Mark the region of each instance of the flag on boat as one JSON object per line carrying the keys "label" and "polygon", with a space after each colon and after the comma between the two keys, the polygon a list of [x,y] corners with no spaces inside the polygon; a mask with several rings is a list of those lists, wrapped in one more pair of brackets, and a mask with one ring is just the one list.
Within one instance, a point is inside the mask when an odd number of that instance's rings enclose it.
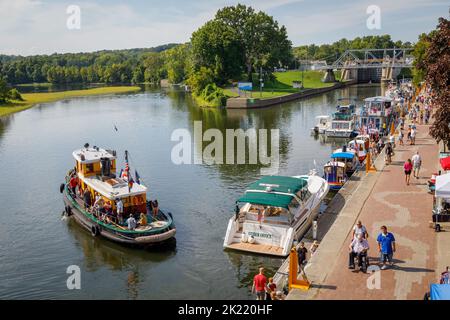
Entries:
{"label": "flag on boat", "polygon": [[140,177],[137,171],[138,170],[135,170],[135,174],[136,182],[137,184],[141,184],[140,179]]}

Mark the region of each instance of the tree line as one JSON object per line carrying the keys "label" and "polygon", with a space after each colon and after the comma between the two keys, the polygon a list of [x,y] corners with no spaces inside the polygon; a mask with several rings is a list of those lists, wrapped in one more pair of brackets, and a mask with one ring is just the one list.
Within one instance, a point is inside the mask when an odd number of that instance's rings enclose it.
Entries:
{"label": "tree line", "polygon": [[443,141],[447,148],[450,148],[450,53],[450,21],[444,18],[440,18],[437,28],[428,34],[421,35],[414,51],[415,59],[415,81],[424,81],[432,90],[431,98],[434,111],[433,116],[434,120],[429,132],[438,142]]}
{"label": "tree line", "polygon": [[392,40],[390,35],[381,35],[379,36],[371,36],[357,37],[351,40],[346,39],[344,38],[330,44],[317,45],[313,44],[300,46],[293,49],[293,54],[296,59],[301,60],[325,60],[329,65],[347,50],[354,49],[377,49],[400,48],[413,48],[413,44],[410,42],[403,42],[400,40],[396,41]]}
{"label": "tree line", "polygon": [[56,84],[85,83],[134,83],[158,83],[162,79],[168,79],[170,83],[187,83],[195,95],[201,96],[204,100],[218,104],[223,103],[224,95],[220,88],[240,80],[258,83],[261,76],[265,81],[274,79],[272,73],[278,67],[295,68],[298,64],[298,60],[326,60],[329,64],[347,49],[411,47],[411,43],[398,41],[394,42],[389,35],[360,37],[351,40],[343,39],[331,44],[301,46],[293,48],[285,26],[281,25],[272,17],[261,11],[256,11],[250,6],[240,5],[230,6],[218,10],[214,17],[193,33],[189,42],[184,44],[171,44],[147,49],[107,50],[89,53],[75,53],[29,56],[25,57],[0,55],[0,76],[10,84],[45,82]]}

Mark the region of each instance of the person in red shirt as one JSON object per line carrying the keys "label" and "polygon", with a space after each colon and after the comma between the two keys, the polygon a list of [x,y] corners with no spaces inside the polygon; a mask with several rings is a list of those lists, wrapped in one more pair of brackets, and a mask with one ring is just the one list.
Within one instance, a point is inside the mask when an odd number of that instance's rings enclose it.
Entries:
{"label": "person in red shirt", "polygon": [[254,277],[252,289],[252,293],[256,293],[257,300],[264,300],[265,298],[266,287],[267,283],[267,279],[265,275],[264,274],[264,268],[260,266],[259,270],[259,274],[258,274]]}
{"label": "person in red shirt", "polygon": [[78,178],[75,176],[74,176],[70,179],[69,184],[70,188],[74,195],[76,195],[76,188],[78,184]]}
{"label": "person in red shirt", "polygon": [[410,177],[413,166],[411,160],[412,159],[408,159],[404,164],[405,181],[408,186],[410,182]]}

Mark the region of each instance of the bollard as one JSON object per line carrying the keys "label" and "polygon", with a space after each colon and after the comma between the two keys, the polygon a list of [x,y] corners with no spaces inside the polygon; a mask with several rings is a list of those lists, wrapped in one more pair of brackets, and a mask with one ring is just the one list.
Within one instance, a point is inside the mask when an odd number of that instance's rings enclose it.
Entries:
{"label": "bollard", "polygon": [[314,220],[312,224],[313,239],[316,240],[317,240],[318,223],[318,221],[316,220]]}
{"label": "bollard", "polygon": [[375,172],[377,171],[375,167],[373,165],[372,167],[371,158],[371,153],[370,150],[367,154],[366,158],[365,162],[366,160],[366,174],[368,174],[370,172]]}

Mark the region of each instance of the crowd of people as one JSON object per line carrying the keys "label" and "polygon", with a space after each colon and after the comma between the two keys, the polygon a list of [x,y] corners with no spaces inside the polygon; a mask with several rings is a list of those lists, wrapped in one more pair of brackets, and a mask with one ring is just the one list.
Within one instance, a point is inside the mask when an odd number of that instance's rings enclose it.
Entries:
{"label": "crowd of people", "polygon": [[[107,200],[98,193],[94,191],[94,197],[92,197],[92,193],[87,187],[83,189],[81,186],[78,176],[74,172],[69,181],[69,189],[73,197],[81,199],[83,202],[85,210],[90,213],[96,218],[104,223],[117,225],[122,227],[126,226],[128,230],[134,230],[139,227],[144,227],[148,225],[148,213],[140,212],[126,214],[124,211],[124,204],[122,198],[117,198],[113,200]],[[148,201],[147,205],[152,213],[152,218],[156,220],[159,210],[158,199],[153,201]]]}
{"label": "crowd of people", "polygon": [[[387,132],[386,127],[381,128],[380,133],[371,134],[369,142],[370,148],[370,152],[374,155],[380,154],[384,148],[386,159],[386,163],[390,164],[398,141],[398,146],[403,146],[407,143],[412,146],[416,145],[417,125],[429,124],[432,112],[432,108],[430,96],[430,89],[426,88],[414,96],[412,88],[409,84],[401,94],[402,100],[398,109],[403,111],[395,115],[393,119],[394,123],[399,124],[398,135],[398,140],[395,139],[395,135],[391,134],[385,138],[383,137]],[[359,220],[353,228],[351,240],[349,245],[348,264],[349,269],[355,269],[355,258],[358,262],[358,267],[361,268],[361,263],[365,257],[368,261],[368,253],[370,249],[368,239],[369,235],[366,227]],[[380,231],[376,238],[377,249],[379,257],[379,264],[381,271],[389,267],[387,266],[394,266],[394,254],[397,249],[396,240],[394,234],[388,231],[388,227],[384,225],[380,227]],[[269,289],[267,285],[267,280],[264,275],[264,269],[260,268],[259,272],[254,279],[252,292],[255,292],[258,300],[269,299],[268,295],[272,296],[273,291],[276,290],[276,286],[272,283]],[[418,150],[413,155],[406,160],[403,166],[405,174],[405,181],[406,185],[410,185],[410,178],[411,174],[418,180],[422,163],[422,158]],[[305,272],[305,267],[307,260],[308,251],[304,242],[300,242],[297,251],[299,272]],[[315,253],[319,245],[317,241],[314,240],[309,251],[311,256]],[[448,269],[445,274],[445,281],[448,281]],[[405,131],[407,119],[410,123]],[[405,112],[407,104],[409,107],[409,111]],[[406,135],[406,143],[404,140]]]}

